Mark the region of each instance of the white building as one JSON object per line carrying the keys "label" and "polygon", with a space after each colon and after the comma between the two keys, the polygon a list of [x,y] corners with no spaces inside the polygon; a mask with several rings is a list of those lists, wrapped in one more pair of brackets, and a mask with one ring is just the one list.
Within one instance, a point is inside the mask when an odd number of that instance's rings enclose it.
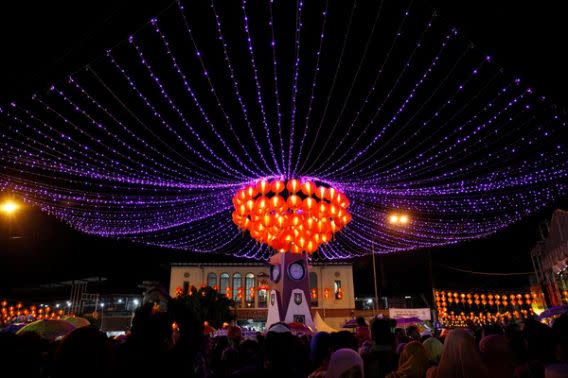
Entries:
{"label": "white building", "polygon": [[[265,323],[267,315],[268,293],[270,288],[269,269],[268,264],[251,262],[241,263],[223,263],[193,264],[179,263],[171,265],[169,294],[173,297],[178,290],[188,290],[191,286],[200,287],[210,286],[225,294],[235,301],[237,320],[240,324],[253,323]],[[310,264],[309,269],[311,306],[313,317],[317,311],[330,326],[337,328],[346,320],[352,318],[355,307],[355,300],[352,265],[344,263]]]}

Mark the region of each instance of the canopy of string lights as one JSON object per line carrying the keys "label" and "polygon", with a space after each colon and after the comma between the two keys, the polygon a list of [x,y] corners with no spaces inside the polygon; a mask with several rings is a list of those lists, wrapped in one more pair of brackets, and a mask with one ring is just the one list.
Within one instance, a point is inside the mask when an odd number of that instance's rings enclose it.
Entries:
{"label": "canopy of string lights", "polygon": [[[566,193],[567,159],[564,119],[548,100],[501,67],[421,1],[279,1],[178,1],[101,57],[44,90],[0,107],[0,188],[87,233],[195,252],[219,253],[251,258],[266,258],[275,250],[309,250],[314,258],[346,258],[371,252],[385,253],[450,244],[496,232]],[[345,213],[319,232],[290,245],[268,242],[269,233],[251,234],[279,220],[255,218],[257,230],[244,227],[245,218],[253,220],[244,204],[234,200],[236,194],[261,182],[289,182],[293,179],[332,189],[350,201],[349,210],[334,199],[307,196]],[[331,227],[344,228],[332,235]],[[300,215],[296,210],[286,216]]]}

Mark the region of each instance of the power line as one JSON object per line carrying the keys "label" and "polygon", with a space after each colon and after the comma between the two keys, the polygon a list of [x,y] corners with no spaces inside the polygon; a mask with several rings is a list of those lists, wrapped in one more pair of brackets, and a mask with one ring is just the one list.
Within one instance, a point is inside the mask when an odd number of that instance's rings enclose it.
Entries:
{"label": "power line", "polygon": [[496,272],[481,272],[469,270],[464,269],[447,265],[443,264],[436,264],[436,265],[446,269],[452,270],[464,273],[472,274],[477,275],[500,276],[513,276],[530,275],[534,273],[535,272],[512,272],[508,273]]}

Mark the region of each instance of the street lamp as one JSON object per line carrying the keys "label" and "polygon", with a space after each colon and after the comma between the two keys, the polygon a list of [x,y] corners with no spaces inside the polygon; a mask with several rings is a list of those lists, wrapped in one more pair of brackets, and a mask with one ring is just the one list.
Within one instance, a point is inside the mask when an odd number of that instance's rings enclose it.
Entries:
{"label": "street lamp", "polygon": [[16,202],[10,199],[6,199],[0,206],[0,211],[6,215],[13,215],[20,207],[20,205]]}
{"label": "street lamp", "polygon": [[388,216],[388,220],[391,225],[405,225],[409,223],[409,216],[406,214],[392,213],[392,214]]}
{"label": "street lamp", "polygon": [[[373,302],[373,309],[374,315],[377,315],[379,304],[377,278],[376,272],[375,251],[375,240],[373,237],[372,248],[372,260],[373,270],[374,292],[375,296]],[[392,213],[387,216],[387,222],[394,226],[404,226],[408,224],[410,220],[408,215],[405,213]]]}
{"label": "street lamp", "polygon": [[7,235],[9,239],[17,239],[21,237],[12,235],[13,222],[15,213],[20,209],[21,205],[16,201],[10,198],[5,198],[0,204],[0,212],[6,217],[7,231],[8,231]]}
{"label": "street lamp", "polygon": [[20,205],[16,202],[9,199],[6,199],[0,206],[0,211],[7,215],[11,215],[15,213],[20,207]]}

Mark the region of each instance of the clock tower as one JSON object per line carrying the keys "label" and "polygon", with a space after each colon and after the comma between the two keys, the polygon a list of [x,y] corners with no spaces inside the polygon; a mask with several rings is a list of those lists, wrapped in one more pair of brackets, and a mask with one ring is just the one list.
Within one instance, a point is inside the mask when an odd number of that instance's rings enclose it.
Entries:
{"label": "clock tower", "polygon": [[313,329],[314,325],[310,310],[309,298],[309,280],[307,258],[307,253],[277,253],[270,258],[270,273],[271,287],[268,304],[267,327],[277,322],[299,322],[304,323]]}

